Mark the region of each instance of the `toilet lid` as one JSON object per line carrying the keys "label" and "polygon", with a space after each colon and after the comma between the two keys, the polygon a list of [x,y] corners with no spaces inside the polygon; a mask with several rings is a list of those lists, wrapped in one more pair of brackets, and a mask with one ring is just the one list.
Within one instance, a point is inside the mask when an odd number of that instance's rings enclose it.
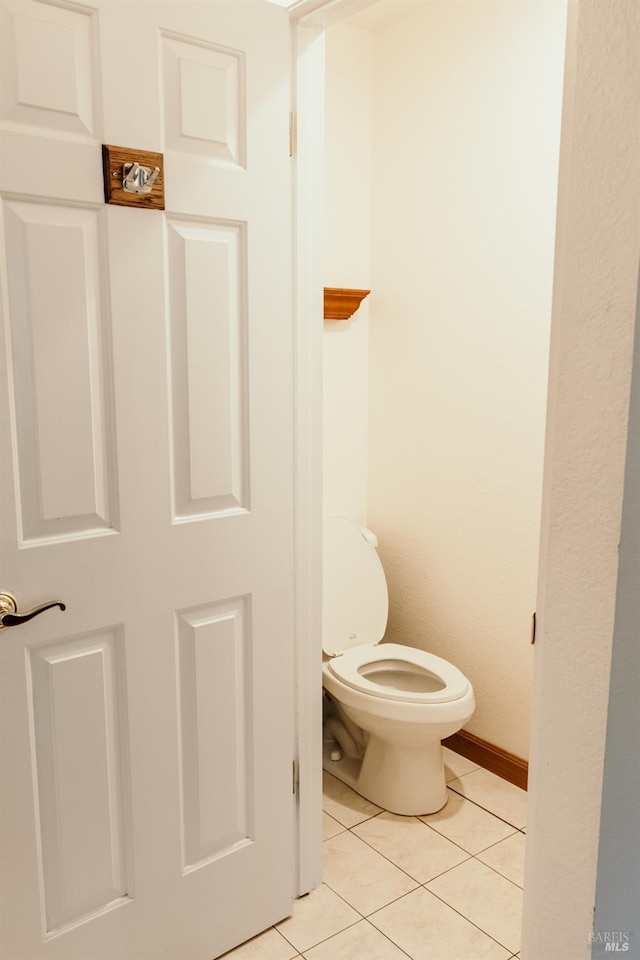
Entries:
{"label": "toilet lid", "polygon": [[365,537],[361,528],[344,517],[332,517],[324,521],[323,566],[323,651],[331,657],[355,646],[377,644],[382,638],[386,629],[388,610],[388,596],[385,575],[375,547]]}
{"label": "toilet lid", "polygon": [[392,643],[385,643],[372,647],[353,648],[330,660],[327,665],[332,674],[348,686],[376,697],[414,703],[445,703],[459,699],[470,691],[470,683],[460,670],[444,659],[425,651]]}

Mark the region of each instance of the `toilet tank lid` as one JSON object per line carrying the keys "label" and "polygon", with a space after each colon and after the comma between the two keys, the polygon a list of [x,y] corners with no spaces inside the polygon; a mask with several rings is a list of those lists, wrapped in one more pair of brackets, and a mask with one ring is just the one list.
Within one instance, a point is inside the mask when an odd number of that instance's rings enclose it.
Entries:
{"label": "toilet tank lid", "polygon": [[323,649],[326,654],[334,656],[350,648],[364,644],[377,644],[382,638],[386,628],[388,612],[388,592],[383,568],[374,546],[375,538],[366,530],[345,517],[332,517],[325,520],[323,530]]}

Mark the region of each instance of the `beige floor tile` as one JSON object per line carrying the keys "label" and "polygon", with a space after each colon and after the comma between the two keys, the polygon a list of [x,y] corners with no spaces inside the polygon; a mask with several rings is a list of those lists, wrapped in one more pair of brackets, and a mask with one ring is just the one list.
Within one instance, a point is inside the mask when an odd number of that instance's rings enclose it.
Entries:
{"label": "beige floor tile", "polygon": [[324,842],[323,847],[324,879],[326,884],[360,913],[366,915],[399,897],[416,887],[417,883],[352,833],[346,832]]}
{"label": "beige floor tile", "polygon": [[458,794],[449,790],[447,805],[435,814],[420,816],[419,819],[471,854],[475,854],[517,832],[514,828]]}
{"label": "beige floor tile", "polygon": [[323,821],[322,825],[323,831],[323,840],[329,839],[339,833],[344,832],[346,828],[340,823],[328,814],[323,811]]}
{"label": "beige floor tile", "polygon": [[353,828],[354,833],[420,883],[424,883],[467,859],[469,854],[447,839],[428,827],[415,817],[398,816],[387,812],[383,813]]}
{"label": "beige floor tile", "polygon": [[527,792],[481,767],[474,771],[449,782],[448,786],[453,790],[470,799],[492,813],[519,829],[525,827],[527,812]]}
{"label": "beige floor tile", "polygon": [[361,797],[349,787],[328,773],[323,772],[323,810],[340,823],[349,828],[381,812],[381,808]]}
{"label": "beige floor tile", "polygon": [[372,915],[369,920],[414,960],[509,960],[511,953],[505,949],[454,910],[423,888],[419,888]]}
{"label": "beige floor tile", "polygon": [[271,928],[241,945],[224,956],[221,960],[292,960],[300,955],[297,950],[280,935],[275,929]]}
{"label": "beige floor tile", "polygon": [[323,884],[308,895],[295,901],[293,916],[277,924],[276,928],[298,951],[302,952],[343,930],[360,919],[359,914],[346,903],[333,891]]}
{"label": "beige floor tile", "polygon": [[513,953],[520,949],[522,899],[522,890],[514,884],[475,859],[470,859],[427,884],[426,889],[432,892]]}
{"label": "beige floor tile", "polygon": [[526,839],[524,833],[518,832],[478,854],[478,859],[517,885],[523,888],[524,880],[524,867]]}
{"label": "beige floor tile", "polygon": [[406,955],[396,946],[366,920],[363,920],[348,929],[304,953],[305,960],[407,960]]}
{"label": "beige floor tile", "polygon": [[445,779],[448,781],[462,776],[479,768],[479,766],[468,759],[456,753],[448,748],[443,747],[443,756],[445,768]]}

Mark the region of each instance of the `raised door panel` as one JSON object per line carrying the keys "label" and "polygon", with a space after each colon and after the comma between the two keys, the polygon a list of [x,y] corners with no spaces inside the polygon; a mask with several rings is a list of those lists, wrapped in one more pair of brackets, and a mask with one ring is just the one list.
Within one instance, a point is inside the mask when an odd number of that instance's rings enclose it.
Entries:
{"label": "raised door panel", "polygon": [[162,31],[162,46],[163,105],[166,149],[206,158],[221,166],[244,167],[246,162],[245,151],[245,65],[243,52]]}
{"label": "raised door panel", "polygon": [[43,2],[39,0],[11,0],[1,10],[0,73],[2,80],[1,121],[6,124],[34,127],[43,132],[85,139],[95,137],[97,120],[95,55],[96,39],[96,11],[71,3]]}
{"label": "raised door panel", "polygon": [[112,421],[111,374],[107,306],[99,273],[102,254],[101,221],[97,210],[12,201],[5,202],[6,279],[12,347],[13,416],[18,453],[16,475],[22,541],[26,542],[113,533],[117,523],[117,470]]}
{"label": "raised door panel", "polygon": [[40,876],[43,894],[45,938],[74,922],[125,901],[131,895],[128,858],[131,854],[124,683],[121,628],[116,627],[30,649],[29,666],[33,760],[37,801],[36,812],[40,852]]}
{"label": "raised door panel", "polygon": [[249,599],[242,597],[180,612],[177,616],[177,630],[182,771],[183,833],[183,867],[185,872],[208,863],[214,858],[252,841],[254,802],[251,741],[252,720],[251,711],[252,672],[251,665]]}
{"label": "raised door panel", "polygon": [[180,220],[168,218],[168,274],[170,293],[170,318],[174,519],[178,521],[246,511],[249,499],[246,409],[246,280],[245,225],[225,222]]}

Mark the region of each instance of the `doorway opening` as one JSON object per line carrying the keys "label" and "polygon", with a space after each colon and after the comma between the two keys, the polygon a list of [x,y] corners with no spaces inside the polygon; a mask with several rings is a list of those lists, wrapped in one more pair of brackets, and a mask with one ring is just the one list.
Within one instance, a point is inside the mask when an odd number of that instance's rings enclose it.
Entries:
{"label": "doorway opening", "polygon": [[529,705],[532,675],[531,618],[536,598],[566,13],[566,4],[401,4],[384,2],[328,28],[326,35],[326,184],[324,282],[327,287],[372,289],[353,319],[324,324],[324,516],[343,515],[369,526],[378,537],[392,600],[387,639],[424,648],[451,661],[473,680],[479,705],[468,731],[492,746],[526,761],[529,741]]}

